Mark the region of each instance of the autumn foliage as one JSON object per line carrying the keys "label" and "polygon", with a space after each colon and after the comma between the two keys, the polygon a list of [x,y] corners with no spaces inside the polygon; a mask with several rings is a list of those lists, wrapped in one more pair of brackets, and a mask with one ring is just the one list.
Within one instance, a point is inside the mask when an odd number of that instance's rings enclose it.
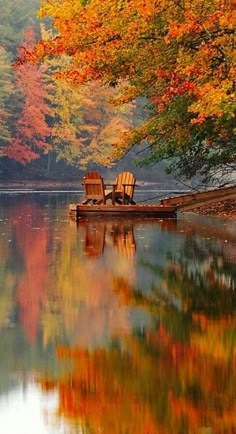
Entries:
{"label": "autumn foliage", "polygon": [[[50,148],[50,143],[49,138],[51,130],[46,121],[46,117],[50,115],[50,108],[46,101],[48,90],[43,80],[43,69],[35,65],[20,63],[15,67],[16,85],[20,93],[23,103],[21,112],[16,122],[14,137],[10,145],[4,148],[4,154],[10,158],[12,158],[24,164],[39,157],[40,153],[47,153]],[[30,50],[35,42],[35,33],[32,27],[25,32],[25,42],[18,50],[20,57],[25,49]]]}
{"label": "autumn foliage", "polygon": [[30,57],[32,62],[46,57],[68,55],[71,60],[71,65],[57,73],[57,78],[65,78],[74,85],[79,85],[90,81],[99,80],[115,87],[120,81],[125,82],[126,86],[119,98],[114,99],[116,104],[131,101],[140,96],[146,98],[150,103],[147,119],[142,125],[125,134],[116,147],[116,156],[122,155],[126,148],[143,141],[147,142],[151,151],[151,161],[166,156],[180,155],[192,148],[196,152],[196,142],[215,150],[219,160],[233,164],[235,160],[234,147],[231,156],[226,157],[225,147],[232,143],[234,107],[234,88],[235,66],[233,60],[235,11],[230,1],[216,0],[199,1],[165,0],[115,0],[80,2],[51,0],[42,2],[40,17],[48,16],[53,19],[55,34],[51,40],[38,42]]}

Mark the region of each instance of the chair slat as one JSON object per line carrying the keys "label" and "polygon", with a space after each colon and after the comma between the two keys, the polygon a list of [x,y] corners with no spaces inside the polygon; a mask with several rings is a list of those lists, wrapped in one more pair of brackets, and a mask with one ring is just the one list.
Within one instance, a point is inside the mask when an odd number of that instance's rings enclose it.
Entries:
{"label": "chair slat", "polygon": [[135,176],[130,172],[121,172],[117,177],[117,186],[115,194],[116,195],[116,199],[122,199],[123,204],[126,200],[126,202],[136,204],[133,200],[134,191],[136,180]]}

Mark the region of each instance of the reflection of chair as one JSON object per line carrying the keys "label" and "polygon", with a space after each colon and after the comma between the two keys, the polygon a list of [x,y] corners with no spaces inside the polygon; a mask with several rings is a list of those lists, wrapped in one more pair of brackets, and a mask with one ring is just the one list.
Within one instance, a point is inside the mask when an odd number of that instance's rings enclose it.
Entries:
{"label": "reflection of chair", "polygon": [[83,236],[84,242],[84,251],[86,255],[91,258],[97,257],[103,254],[105,246],[110,247],[110,248],[115,247],[120,255],[128,259],[130,259],[134,257],[136,249],[136,246],[133,228],[133,224],[128,222],[124,223],[120,221],[118,222],[103,220],[94,221],[84,220],[80,220],[78,223],[78,228],[80,228],[80,233],[85,235]]}
{"label": "reflection of chair", "polygon": [[84,176],[83,181],[84,188],[85,194],[85,198],[83,202],[81,203],[86,204],[88,204],[91,200],[93,204],[106,204],[106,200],[111,198],[112,192],[107,190],[105,190],[103,178],[101,176],[98,172],[89,172]]}
{"label": "reflection of chair", "polygon": [[117,180],[117,184],[115,192],[115,201],[119,203],[126,204],[136,204],[133,199],[134,191],[136,180],[136,179],[132,173],[128,172],[121,172],[117,177],[116,182]]}
{"label": "reflection of chair", "polygon": [[133,225],[120,224],[118,225],[114,225],[112,229],[113,231],[113,240],[114,244],[117,248],[118,252],[123,256],[127,258],[130,258],[134,256],[136,248],[136,245],[133,230]]}
{"label": "reflection of chair", "polygon": [[96,257],[100,256],[103,252],[104,251],[105,239],[105,234],[106,226],[103,224],[100,225],[89,223],[85,225],[86,230],[85,239],[84,250],[87,256],[90,257]]}

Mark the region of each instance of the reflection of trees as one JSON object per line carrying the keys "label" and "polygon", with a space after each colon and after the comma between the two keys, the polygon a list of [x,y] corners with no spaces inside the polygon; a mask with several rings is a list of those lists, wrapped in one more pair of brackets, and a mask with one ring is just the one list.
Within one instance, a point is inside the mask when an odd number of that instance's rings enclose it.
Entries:
{"label": "reflection of trees", "polygon": [[40,214],[38,205],[33,201],[22,202],[19,204],[15,204],[10,207],[10,219],[7,218],[7,225],[5,229],[8,233],[8,245],[1,246],[4,250],[4,258],[5,264],[1,267],[0,271],[4,287],[0,288],[0,298],[4,301],[0,305],[0,323],[1,321],[1,309],[2,307],[4,321],[10,321],[12,316],[17,317],[24,329],[26,334],[31,341],[35,341],[39,330],[41,305],[43,300],[46,282],[48,257],[47,252],[49,235],[47,225]]}
{"label": "reflection of trees", "polygon": [[236,380],[236,352],[235,348],[236,336],[231,334],[236,325],[235,318],[230,317],[226,320],[208,320],[206,316],[202,315],[199,317],[195,317],[194,321],[197,326],[196,330],[191,333],[190,342],[187,353],[184,358],[175,348],[174,356],[177,376],[180,380],[179,388],[172,392],[170,396],[171,407],[173,412],[173,420],[175,420],[177,425],[184,422],[188,428],[188,432],[194,432],[201,427],[210,427],[214,433],[230,433],[235,431],[235,424],[236,404],[235,400]]}
{"label": "reflection of trees", "polygon": [[203,273],[198,270],[193,271],[184,263],[170,261],[167,267],[163,270],[158,266],[153,266],[146,263],[142,264],[159,277],[161,277],[161,283],[157,284],[153,289],[153,297],[156,301],[168,303],[179,308],[182,312],[199,312],[203,311],[209,314],[218,316],[232,312],[232,308],[236,306],[236,295],[234,290],[229,291],[224,282],[224,280],[220,280],[218,275],[212,269],[207,270]]}
{"label": "reflection of trees", "polygon": [[[58,357],[63,360],[74,360],[74,370],[56,381],[49,377],[41,377],[40,384],[45,391],[53,389],[58,390],[59,396],[58,416],[66,419],[74,429],[81,427],[82,432],[125,433],[157,434],[194,433],[208,426],[214,433],[230,433],[234,426],[236,377],[235,372],[236,355],[233,344],[232,336],[225,340],[233,324],[229,321],[207,321],[207,317],[196,317],[192,318],[196,328],[190,335],[190,341],[179,341],[172,337],[165,325],[160,325],[154,330],[146,330],[144,335],[127,335],[113,341],[107,350],[103,348],[92,351],[76,347],[58,348]],[[214,346],[207,346],[208,337],[214,339]]]}
{"label": "reflection of trees", "polygon": [[[168,432],[163,422],[168,420],[168,406],[166,392],[162,376],[164,371],[156,369],[156,362],[154,358],[144,357],[140,351],[140,361],[138,353],[140,350],[138,341],[128,339],[123,343],[129,346],[129,351],[122,351],[119,344],[114,342],[114,347],[106,350],[102,349],[91,352],[86,350],[59,348],[59,357],[73,358],[74,362],[74,373],[57,382],[47,378],[40,381],[44,390],[58,389],[60,402],[57,415],[67,418],[76,431],[76,426],[85,429],[81,432],[97,433],[101,431],[105,434],[114,433],[148,433],[152,434]],[[167,356],[163,360],[166,372],[169,372]],[[157,396],[166,400],[157,399]],[[157,413],[161,420],[157,419]]]}
{"label": "reflection of trees", "polygon": [[[96,343],[94,351],[77,342],[71,347],[58,347],[58,359],[73,361],[74,369],[63,376],[53,380],[51,376],[41,376],[40,383],[44,390],[57,389],[59,394],[58,416],[68,421],[74,433],[79,426],[82,433],[96,433],[100,431],[106,433],[195,434],[208,429],[217,434],[230,434],[235,427],[236,351],[235,319],[233,315],[235,307],[235,293],[220,276],[226,273],[234,279],[232,269],[219,251],[215,254],[214,247],[200,240],[190,240],[186,237],[184,248],[181,247],[181,256],[174,252],[166,258],[162,266],[146,261],[139,264],[145,274],[153,275],[151,288],[142,288],[135,279],[131,266],[133,261],[124,262],[124,258],[113,248],[106,257],[106,248],[103,253],[103,261],[94,256],[84,262],[81,245],[75,256],[75,245],[67,262],[59,261],[60,271],[64,277],[64,284],[70,266],[74,284],[68,280],[67,287],[59,286],[63,322],[68,316],[73,317],[76,304],[83,302],[83,309],[78,309],[78,319],[79,335],[86,333],[81,326],[86,324],[89,339],[84,343],[91,342],[91,329],[88,321],[84,321],[84,310],[92,319],[97,309],[101,320],[101,302],[120,315],[123,306],[131,312],[142,311],[149,315],[150,323],[143,328],[136,323],[118,332],[112,327],[107,317],[99,326],[102,331],[106,325],[109,329],[109,341]],[[117,234],[110,230],[108,240]],[[71,289],[78,288],[77,297]],[[107,291],[107,285],[112,287],[112,292]],[[97,281],[92,280],[93,270]],[[68,312],[62,309],[67,304]]]}
{"label": "reflection of trees", "polygon": [[[213,242],[213,243],[196,238],[186,237],[185,244],[183,250],[183,255],[186,263],[188,263],[188,267],[192,267],[195,271],[197,269],[203,274],[207,272],[212,273],[214,280],[221,282],[225,289],[234,289],[236,286],[236,266],[235,268],[236,260],[228,252],[234,252],[236,247],[235,242],[232,242],[219,239]],[[227,256],[225,253],[225,247],[227,244]]]}
{"label": "reflection of trees", "polygon": [[5,242],[1,239],[0,246],[0,328],[5,325],[5,326],[10,324],[15,311],[14,294],[14,288],[17,280],[16,273],[13,272],[13,265],[11,262],[11,245],[6,239]]}
{"label": "reflection of trees", "polygon": [[[60,401],[57,415],[68,420],[74,430],[79,426],[83,432],[95,433],[100,432],[155,434],[162,433],[171,434],[196,433],[208,427],[215,433],[223,433],[230,434],[235,427],[236,353],[235,319],[232,314],[234,307],[232,297],[223,308],[222,313],[228,313],[220,318],[212,318],[215,311],[209,303],[208,292],[213,290],[208,282],[202,293],[199,282],[194,283],[174,262],[170,261],[166,270],[153,269],[154,273],[162,271],[162,284],[166,288],[155,286],[150,296],[144,295],[141,290],[136,290],[124,279],[116,280],[116,291],[122,303],[131,307],[143,307],[152,317],[154,326],[138,330],[133,335],[129,332],[114,339],[106,349],[102,348],[90,351],[78,347],[58,348],[58,358],[73,360],[75,369],[56,382],[49,377],[41,378],[41,385],[45,390],[58,389]],[[198,294],[200,302],[191,302],[192,297],[196,299]],[[183,308],[179,309],[180,303],[176,302],[178,296]],[[187,290],[191,285],[195,287],[191,290]]]}
{"label": "reflection of trees", "polygon": [[[19,265],[20,261],[20,256],[16,246],[14,227],[13,221],[14,221],[14,212],[12,215],[12,221],[3,215],[1,215],[0,224],[0,231],[1,235],[0,244],[0,328],[11,326],[15,319],[16,313],[16,306],[14,297],[15,295],[14,290],[21,272]],[[1,210],[3,213],[3,208]]]}
{"label": "reflection of trees", "polygon": [[[108,244],[113,233],[104,223],[82,223],[76,233],[76,226],[70,226],[65,233],[57,242],[54,250],[51,255],[51,260],[49,289],[43,303],[42,324],[43,341],[45,345],[62,338],[66,341],[72,341],[77,338],[79,329],[80,344],[87,345],[92,342],[92,347],[99,342],[106,342],[110,333],[114,333],[118,328],[125,329],[129,328],[129,323],[127,319],[127,308],[121,308],[119,300],[113,290],[113,279],[115,274],[122,274],[132,284],[135,272],[131,261],[114,249],[114,244]],[[104,239],[106,237],[107,247],[102,256]]]}
{"label": "reflection of trees", "polygon": [[236,277],[235,266],[227,262],[219,251],[218,253],[207,243],[187,238],[185,244],[181,250],[181,256],[171,254],[167,263],[164,267],[143,261],[141,265],[144,269],[155,276],[154,281],[159,282],[152,287],[152,296],[157,301],[162,301],[177,307],[184,312],[197,312],[202,311],[210,315],[216,315],[220,316],[232,312],[232,309],[236,307],[236,294],[234,290],[236,286]]}
{"label": "reflection of trees", "polygon": [[[18,207],[16,211],[21,213],[22,217],[18,219],[14,227],[15,234],[18,250],[22,258],[23,266],[22,273],[18,281],[16,290],[19,314],[20,321],[24,328],[26,333],[31,341],[35,341],[37,336],[40,319],[40,312],[45,290],[48,255],[47,257],[48,234],[45,222],[42,221],[42,217],[38,213],[36,204],[32,203],[30,204],[24,204],[22,208]],[[28,225],[29,230],[26,229]]]}
{"label": "reflection of trees", "polygon": [[[178,426],[182,426],[183,432],[194,432],[197,427],[206,426],[213,427],[214,432],[231,432],[235,427],[235,417],[236,407],[235,398],[236,376],[236,349],[235,319],[234,315],[236,304],[234,269],[221,255],[214,255],[213,249],[197,243],[186,241],[186,249],[181,250],[181,258],[177,258],[172,255],[164,268],[145,262],[141,265],[156,276],[157,285],[153,285],[151,295],[143,294],[141,289],[126,288],[123,284],[122,299],[124,299],[123,290],[126,295],[125,301],[137,305],[141,304],[152,312],[159,310],[159,316],[165,328],[159,327],[167,349],[171,353],[179,382],[169,394],[173,416]],[[180,329],[185,329],[184,333],[179,334]],[[204,419],[206,424],[201,425]]]}
{"label": "reflection of trees", "polygon": [[[29,320],[22,323],[41,329],[31,347],[19,327],[20,338],[13,329],[8,331],[1,347],[3,354],[5,345],[8,349],[5,361],[14,372],[14,363],[17,358],[17,369],[33,370],[44,391],[52,389],[57,390],[59,395],[58,417],[71,426],[71,432],[128,434],[200,434],[210,431],[215,434],[232,434],[234,428],[236,378],[235,293],[232,282],[236,281],[233,266],[223,255],[223,244],[218,241],[217,246],[195,237],[181,239],[181,248],[174,250],[174,242],[166,237],[167,246],[165,255],[159,253],[160,246],[159,239],[154,239],[155,247],[145,261],[140,262],[140,249],[137,235],[135,244],[129,224],[119,227],[106,224],[105,243],[102,254],[87,256],[85,251],[87,228],[82,226],[78,232],[77,227],[54,223],[50,238],[45,224],[36,219],[29,226],[37,228],[24,238],[23,224],[17,223],[15,229],[17,252],[21,259],[19,276],[11,283],[11,272],[7,244],[2,245],[8,259],[2,258],[4,278],[12,292],[16,282],[19,307]],[[90,241],[98,240],[93,227],[89,227]],[[138,279],[140,274],[151,277],[143,286]],[[32,295],[26,285],[33,286],[33,281],[36,286],[36,293]],[[28,314],[32,303],[37,304],[32,313],[34,320]],[[55,359],[54,345],[60,341]],[[10,295],[8,309],[12,311]],[[139,321],[148,316],[148,322]],[[147,235],[144,228],[141,235]],[[119,242],[123,248],[118,249]]]}

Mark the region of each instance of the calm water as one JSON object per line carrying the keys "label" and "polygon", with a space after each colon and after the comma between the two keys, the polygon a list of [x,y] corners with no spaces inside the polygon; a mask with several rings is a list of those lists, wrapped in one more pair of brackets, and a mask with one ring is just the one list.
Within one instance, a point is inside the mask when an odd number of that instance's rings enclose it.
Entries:
{"label": "calm water", "polygon": [[0,194],[0,434],[236,434],[236,222],[217,218],[181,216],[176,220],[108,220],[82,221],[78,224],[68,219],[68,204],[78,199],[74,193]]}

